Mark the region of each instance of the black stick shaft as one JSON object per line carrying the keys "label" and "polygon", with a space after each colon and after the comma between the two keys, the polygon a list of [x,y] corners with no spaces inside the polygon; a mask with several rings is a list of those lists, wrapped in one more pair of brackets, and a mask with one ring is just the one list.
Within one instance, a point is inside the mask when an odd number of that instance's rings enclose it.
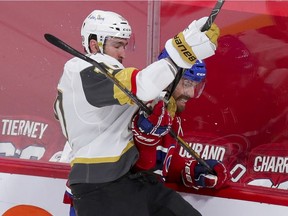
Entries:
{"label": "black stick shaft", "polygon": [[208,19],[204,25],[201,30],[203,32],[208,30],[209,29],[216,18],[218,14],[220,11],[220,10],[224,3],[224,0],[218,0],[216,3],[209,16]]}

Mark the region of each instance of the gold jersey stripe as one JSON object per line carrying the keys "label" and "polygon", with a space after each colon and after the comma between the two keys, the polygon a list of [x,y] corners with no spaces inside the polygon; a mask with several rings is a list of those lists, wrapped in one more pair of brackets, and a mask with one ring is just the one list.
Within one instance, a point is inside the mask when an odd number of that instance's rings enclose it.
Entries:
{"label": "gold jersey stripe", "polygon": [[174,47],[178,52],[180,55],[182,59],[188,63],[193,65],[196,61],[197,58],[196,57],[190,46],[189,46],[185,40],[183,33],[184,32],[180,32],[178,35],[174,36],[173,40],[172,38],[172,43]]}
{"label": "gold jersey stripe", "polygon": [[123,150],[119,156],[110,157],[88,158],[82,158],[80,157],[76,158],[71,162],[71,166],[72,166],[76,163],[85,164],[89,164],[106,163],[112,163],[120,160],[120,159],[130,148],[134,146],[134,142],[132,141],[131,140]]}
{"label": "gold jersey stripe", "polygon": [[[131,82],[133,71],[136,69],[134,68],[125,68],[117,73],[115,76],[116,79],[122,81],[122,83],[127,89],[127,90],[131,91]],[[118,100],[121,105],[126,104],[130,104],[130,105],[134,104],[133,100],[129,97],[121,90],[115,85],[114,86],[114,98]]]}

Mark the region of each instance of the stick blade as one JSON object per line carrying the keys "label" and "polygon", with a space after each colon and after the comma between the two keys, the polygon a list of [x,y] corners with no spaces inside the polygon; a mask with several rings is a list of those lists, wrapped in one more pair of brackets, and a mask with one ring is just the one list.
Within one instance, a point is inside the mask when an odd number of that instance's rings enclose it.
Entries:
{"label": "stick blade", "polygon": [[54,41],[56,37],[48,33],[45,33],[44,36],[47,41],[53,44],[53,40]]}
{"label": "stick blade", "polygon": [[67,52],[72,55],[88,62],[95,66],[96,65],[98,65],[98,63],[81,53],[64,42],[55,36],[51,34],[47,33],[45,34],[44,35],[45,39],[50,43],[66,52]]}
{"label": "stick blade", "polygon": [[62,50],[67,52],[78,57],[78,51],[77,51],[73,48],[68,45],[64,42],[55,36],[52,35],[48,33],[47,33],[45,34],[44,35],[45,39],[50,43],[59,48],[62,49]]}

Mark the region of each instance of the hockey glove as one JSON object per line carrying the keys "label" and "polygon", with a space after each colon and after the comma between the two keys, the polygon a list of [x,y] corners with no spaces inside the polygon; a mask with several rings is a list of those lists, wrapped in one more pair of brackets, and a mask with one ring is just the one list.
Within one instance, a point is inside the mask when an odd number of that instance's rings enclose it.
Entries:
{"label": "hockey glove", "polygon": [[[145,145],[149,145],[151,146],[157,144],[160,140],[162,136],[166,135],[169,131],[171,127],[172,123],[172,118],[169,113],[165,106],[165,104],[163,100],[159,100],[159,101],[154,102],[148,106],[152,106],[153,110],[151,114],[152,115],[147,116],[147,115],[144,111],[140,111],[137,115],[135,115],[132,121],[132,130],[134,137],[134,139],[138,142]],[[153,108],[153,104],[153,103],[156,103],[156,104]]]}
{"label": "hockey glove", "polygon": [[135,115],[132,121],[132,130],[133,134],[134,142],[139,152],[139,158],[136,163],[134,168],[137,170],[147,170],[151,169],[155,166],[156,162],[156,149],[157,145],[160,141],[162,136],[163,136],[169,132],[172,122],[170,115],[165,106],[165,102],[161,100],[156,103],[150,116],[146,116],[148,115],[142,111]]}
{"label": "hockey glove", "polygon": [[148,134],[155,136],[161,137],[165,135],[169,132],[170,129],[172,124],[172,120],[170,115],[168,111],[165,106],[165,104],[163,100],[159,100],[155,106],[153,108],[152,114],[148,116],[147,116],[145,112],[141,111],[139,116],[138,123],[139,130],[143,133]]}
{"label": "hockey glove", "polygon": [[208,17],[204,17],[198,20],[194,20],[185,30],[166,42],[165,47],[170,57],[175,63],[178,66],[182,68],[190,68],[195,63],[197,59],[202,60],[211,56],[215,54],[215,52],[217,45],[217,40],[220,34],[220,31],[217,25],[213,23],[210,29],[204,32],[201,32],[201,29],[205,23]]}
{"label": "hockey glove", "polygon": [[228,179],[228,175],[227,171],[225,167],[220,161],[209,159],[210,160],[205,160],[208,165],[215,171],[216,175],[213,175],[208,172],[207,168],[198,163],[196,160],[191,160],[187,162],[185,167],[182,172],[182,178],[184,185],[188,187],[201,188],[213,188],[218,189],[224,186],[224,185]]}

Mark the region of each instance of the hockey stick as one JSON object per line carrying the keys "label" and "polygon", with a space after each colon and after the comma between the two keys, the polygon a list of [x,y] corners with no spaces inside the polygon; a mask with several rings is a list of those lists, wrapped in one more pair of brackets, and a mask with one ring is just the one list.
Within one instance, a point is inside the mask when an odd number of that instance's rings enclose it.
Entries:
{"label": "hockey stick", "polygon": [[[208,17],[207,21],[206,21],[201,30],[201,32],[202,32],[206,31],[210,29],[212,24],[215,20],[217,16],[220,11],[220,10],[224,3],[224,0],[218,0],[215,5],[210,14]],[[172,95],[181,78],[185,71],[182,71],[182,73],[178,72],[173,83],[173,85],[172,87],[165,97],[166,100],[170,100],[169,99]]]}
{"label": "hockey stick", "polygon": [[209,29],[216,18],[217,16],[220,11],[220,10],[224,3],[224,0],[218,0],[215,5],[210,14],[206,22],[203,26],[201,30],[203,32],[208,30]]}
{"label": "hockey stick", "polygon": [[[91,58],[81,53],[64,42],[58,38],[50,34],[45,34],[44,36],[46,40],[50,43],[74,56],[79,58],[92,64],[95,68],[96,72],[100,72],[106,76],[109,79],[118,87],[130,98],[144,111],[148,114],[151,114],[152,112],[148,107],[129,90],[118,80],[109,72],[105,66]],[[202,165],[206,167],[209,173],[214,174],[216,173],[214,171],[189,145],[172,130],[170,130],[169,133],[186,151],[190,154]]]}

